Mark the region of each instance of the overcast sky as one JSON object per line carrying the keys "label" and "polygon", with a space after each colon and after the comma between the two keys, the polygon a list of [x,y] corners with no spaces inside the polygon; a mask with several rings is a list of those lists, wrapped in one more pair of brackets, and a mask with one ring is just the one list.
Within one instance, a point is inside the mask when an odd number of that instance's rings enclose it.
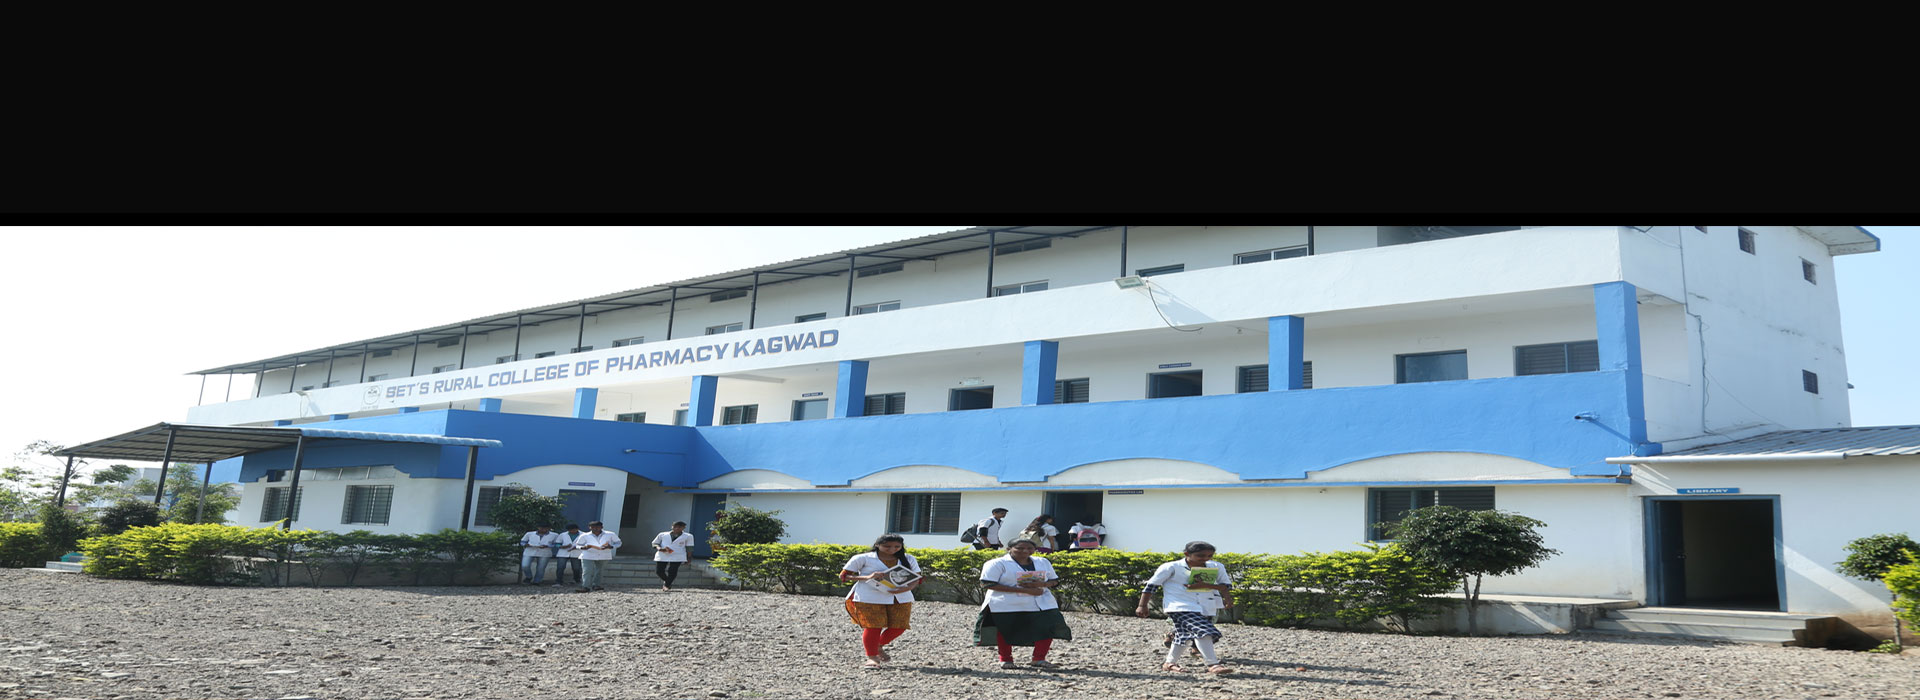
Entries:
{"label": "overcast sky", "polygon": [[[201,379],[187,372],[546,304],[965,227],[609,227],[493,228],[453,227],[96,227],[4,229],[0,250],[8,264],[0,286],[6,316],[15,329],[0,349],[11,399],[0,403],[0,447],[7,455],[40,438],[71,446],[162,422],[181,422],[201,391]],[[1842,257],[1837,265],[1856,425],[1920,424],[1920,371],[1909,355],[1918,342],[1913,304],[1920,299],[1920,227],[1866,227],[1883,239],[1883,252]],[[220,402],[227,388],[223,376],[206,379],[206,402]],[[236,398],[250,390],[244,380],[234,388]]]}

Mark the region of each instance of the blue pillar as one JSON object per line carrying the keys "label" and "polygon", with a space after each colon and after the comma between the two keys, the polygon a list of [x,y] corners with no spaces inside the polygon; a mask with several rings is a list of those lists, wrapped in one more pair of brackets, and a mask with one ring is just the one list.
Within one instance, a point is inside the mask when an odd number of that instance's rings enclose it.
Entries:
{"label": "blue pillar", "polygon": [[692,387],[688,406],[689,426],[712,426],[717,392],[718,377],[710,375],[697,375],[692,378]]}
{"label": "blue pillar", "polygon": [[416,413],[420,411],[420,408],[416,406],[411,406],[407,407],[400,407],[399,412],[403,414],[410,413]]}
{"label": "blue pillar", "polygon": [[1628,282],[1610,282],[1593,285],[1599,371],[1622,371],[1627,415],[1626,435],[1637,451],[1646,443],[1646,436],[1641,349],[1637,303],[1637,289]]}
{"label": "blue pillar", "polygon": [[869,366],[866,360],[847,360],[839,362],[839,370],[832,416],[837,418],[858,417],[864,415],[865,397]]}
{"label": "blue pillar", "polygon": [[502,412],[503,400],[499,398],[484,398],[480,400],[479,410],[485,412]]}
{"label": "blue pillar", "polygon": [[1053,403],[1054,386],[1056,381],[1058,345],[1057,341],[1027,341],[1024,346],[1023,371],[1021,405],[1044,405]]}
{"label": "blue pillar", "polygon": [[288,419],[280,419],[274,421],[273,425],[277,427],[282,426],[292,426],[292,421]]}
{"label": "blue pillar", "polygon": [[583,388],[576,388],[572,417],[580,419],[594,419],[597,400],[597,388]]}
{"label": "blue pillar", "polygon": [[330,420],[334,421],[338,421],[345,420],[349,418],[349,414],[330,414]]}
{"label": "blue pillar", "polygon": [[1269,391],[1302,389],[1304,385],[1303,359],[1304,353],[1304,319],[1297,316],[1277,316],[1269,318],[1268,363]]}

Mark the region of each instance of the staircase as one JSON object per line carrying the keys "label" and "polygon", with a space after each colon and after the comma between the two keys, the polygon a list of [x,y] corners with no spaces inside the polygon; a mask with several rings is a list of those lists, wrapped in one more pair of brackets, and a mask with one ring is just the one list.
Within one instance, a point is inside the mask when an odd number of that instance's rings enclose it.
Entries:
{"label": "staircase", "polygon": [[[655,563],[649,558],[617,558],[608,562],[602,581],[604,586],[631,586],[658,589],[662,584],[655,574]],[[725,587],[715,571],[703,561],[695,560],[681,564],[674,586],[678,588],[714,588]]]}
{"label": "staircase", "polygon": [[1659,607],[1611,610],[1593,622],[1592,630],[1608,633],[1689,638],[1787,646],[1821,647],[1837,629],[1838,619],[1830,616],[1778,612]]}

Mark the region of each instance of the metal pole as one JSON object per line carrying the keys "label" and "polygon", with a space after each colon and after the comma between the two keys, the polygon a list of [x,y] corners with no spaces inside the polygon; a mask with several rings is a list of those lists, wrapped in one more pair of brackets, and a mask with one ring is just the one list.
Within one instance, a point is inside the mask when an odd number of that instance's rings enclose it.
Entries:
{"label": "metal pole", "polygon": [[463,502],[462,516],[460,529],[464,531],[469,529],[471,518],[474,487],[476,477],[477,457],[477,446],[469,446]]}
{"label": "metal pole", "polygon": [[231,401],[231,391],[234,380],[235,374],[229,372],[226,376],[228,377],[228,381],[226,384],[226,389],[223,402],[227,402]]}
{"label": "metal pole", "polygon": [[295,362],[290,369],[289,386],[288,393],[294,392],[297,381],[297,374],[299,365],[297,357]]}
{"label": "metal pole", "polygon": [[321,388],[326,388],[330,386],[335,363],[335,350],[330,348],[329,352],[326,375]]}
{"label": "metal pole", "polygon": [[1123,225],[1122,230],[1122,236],[1120,262],[1120,276],[1124,277],[1128,275],[1128,271],[1127,260],[1129,227]]}
{"label": "metal pole", "polygon": [[584,327],[587,314],[587,305],[584,303],[580,305],[580,314],[575,349],[579,348],[584,346]]}
{"label": "metal pole", "polygon": [[412,358],[410,362],[409,377],[411,378],[417,374],[417,359],[421,336],[416,332],[412,350]]}
{"label": "metal pole", "polygon": [[370,344],[363,343],[363,351],[362,362],[359,374],[359,383],[365,383],[368,375],[367,369],[370,362]]}
{"label": "metal pole", "polygon": [[286,518],[282,524],[282,530],[290,530],[293,522],[297,515],[296,507],[299,499],[299,482],[303,466],[305,436],[302,432],[297,438],[293,466],[293,474],[289,487],[289,494],[287,504]]}
{"label": "metal pole", "polygon": [[264,362],[255,382],[254,393],[254,399],[259,397],[264,384],[265,376],[267,372],[267,368]]}
{"label": "metal pole", "polygon": [[161,469],[153,502],[157,506],[160,502],[164,492],[166,479],[177,429],[169,425],[166,444],[164,449]]}
{"label": "metal pole", "polygon": [[1308,251],[1307,255],[1312,256],[1316,254],[1315,247],[1315,226],[1307,226],[1308,233],[1307,242]]}
{"label": "metal pole", "polygon": [[207,375],[202,374],[202,382],[200,386],[199,395],[195,406],[203,405],[204,401],[204,393]]}
{"label": "metal pole", "polygon": [[59,489],[56,495],[55,504],[56,508],[60,508],[64,506],[64,496],[68,486],[70,477],[72,473],[74,457],[68,456]]}
{"label": "metal pole", "polygon": [[670,287],[669,316],[667,325],[666,340],[671,340],[673,336],[673,329],[676,307],[677,309],[677,287]]}
{"label": "metal pole", "polygon": [[996,235],[994,231],[989,231],[989,244],[987,248],[989,257],[987,269],[987,297],[991,298],[993,296],[994,264],[996,241]]}
{"label": "metal pole", "polygon": [[851,303],[853,296],[853,282],[857,272],[856,267],[857,256],[853,255],[849,255],[849,269],[847,282],[846,307],[843,312],[843,316],[851,316]]}
{"label": "metal pole", "polygon": [[755,322],[757,311],[757,300],[760,271],[755,271],[753,275],[752,289],[750,299],[750,313],[747,328],[751,330],[755,328]]}
{"label": "metal pole", "polygon": [[516,330],[513,356],[515,360],[519,359],[522,331],[522,315],[516,314]]}
{"label": "metal pole", "polygon": [[466,357],[469,340],[469,326],[462,325],[461,350],[458,369],[464,369],[464,364]]}
{"label": "metal pole", "polygon": [[203,518],[205,503],[209,487],[212,462],[206,462],[205,471],[203,478],[203,483],[201,487],[194,522],[197,524],[203,522]]}

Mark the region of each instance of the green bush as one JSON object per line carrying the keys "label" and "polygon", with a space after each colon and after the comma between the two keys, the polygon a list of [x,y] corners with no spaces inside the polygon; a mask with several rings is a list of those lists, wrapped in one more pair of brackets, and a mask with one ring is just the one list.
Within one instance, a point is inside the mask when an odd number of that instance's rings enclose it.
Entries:
{"label": "green bush", "polygon": [[162,515],[158,506],[148,501],[136,500],[122,500],[104,509],[99,517],[99,535],[114,535],[135,527],[146,527],[158,525],[162,520]]}
{"label": "green bush", "polygon": [[100,536],[80,541],[81,551],[87,555],[84,571],[99,577],[173,580],[197,584],[284,583],[284,564],[302,545],[319,534],[312,530],[282,531],[274,527],[254,528],[206,524],[165,523],[153,526],[131,528],[118,534]]}
{"label": "green bush", "polygon": [[928,580],[920,589],[929,599],[946,600],[968,604],[980,604],[983,599],[983,590],[979,583],[979,576],[985,563],[1003,554],[997,550],[976,550],[969,546],[944,550],[922,549],[910,551],[920,566],[923,574]]}
{"label": "green bush", "polygon": [[1870,581],[1879,581],[1889,569],[1907,562],[1909,555],[1920,554],[1920,545],[1904,533],[1894,534],[1879,534],[1856,539],[1848,543],[1844,549],[1849,554],[1843,561],[1836,564],[1836,570],[1843,574]]}
{"label": "green bush", "polygon": [[772,591],[776,586],[782,592],[792,594],[823,594],[836,587],[844,586],[838,581],[838,572],[850,558],[870,548],[856,545],[754,543],[729,545],[709,562],[714,567],[740,580],[743,587]]}
{"label": "green bush", "polygon": [[1537,531],[1547,523],[1515,513],[1493,510],[1465,510],[1448,506],[1432,506],[1409,511],[1399,523],[1383,524],[1403,549],[1420,560],[1448,571],[1459,584],[1466,600],[1468,636],[1477,635],[1477,611],[1483,577],[1511,575],[1537,565],[1560,552],[1544,546],[1544,537]]}
{"label": "green bush", "polygon": [[39,520],[42,526],[41,533],[45,543],[44,561],[52,561],[74,550],[79,540],[84,538],[90,534],[91,524],[81,515],[49,504],[42,507]]}
{"label": "green bush", "polygon": [[416,536],[422,550],[443,558],[447,583],[454,584],[466,581],[483,584],[492,574],[516,570],[521,549],[518,544],[521,533],[500,531],[490,532],[467,531],[450,529]]}
{"label": "green bush", "polygon": [[42,526],[38,523],[26,523],[0,522],[0,567],[11,568],[36,567],[42,565],[46,561],[43,557],[47,549],[46,543],[41,534]]}
{"label": "green bush", "polygon": [[1920,627],[1920,554],[1908,552],[1907,557],[1908,563],[1890,567],[1885,571],[1882,580],[1894,597],[1892,606],[1898,619],[1916,627]]}
{"label": "green bush", "polygon": [[1385,618],[1399,631],[1407,631],[1411,621],[1436,615],[1443,603],[1434,597],[1451,589],[1453,580],[1447,571],[1416,559],[1397,545],[1367,545],[1365,550],[1274,556],[1236,579],[1244,583],[1235,592],[1243,621],[1270,626],[1305,626],[1332,620],[1349,629]]}
{"label": "green bush", "polygon": [[564,505],[561,498],[534,494],[530,491],[516,490],[501,497],[491,511],[489,516],[499,531],[512,533],[516,539],[524,533],[532,531],[543,524],[557,531],[564,529]]}
{"label": "green bush", "polygon": [[[1161,564],[1181,558],[1178,554],[1159,552],[1133,552],[1107,548],[1070,552],[1047,557],[1062,580],[1053,590],[1064,608],[1129,615],[1135,609],[1146,582]],[[979,570],[977,566],[974,574],[976,588]]]}
{"label": "green bush", "polygon": [[730,503],[709,525],[709,533],[713,542],[726,545],[759,544],[776,543],[785,533],[785,523],[776,517],[782,510],[764,511],[736,503]]}

